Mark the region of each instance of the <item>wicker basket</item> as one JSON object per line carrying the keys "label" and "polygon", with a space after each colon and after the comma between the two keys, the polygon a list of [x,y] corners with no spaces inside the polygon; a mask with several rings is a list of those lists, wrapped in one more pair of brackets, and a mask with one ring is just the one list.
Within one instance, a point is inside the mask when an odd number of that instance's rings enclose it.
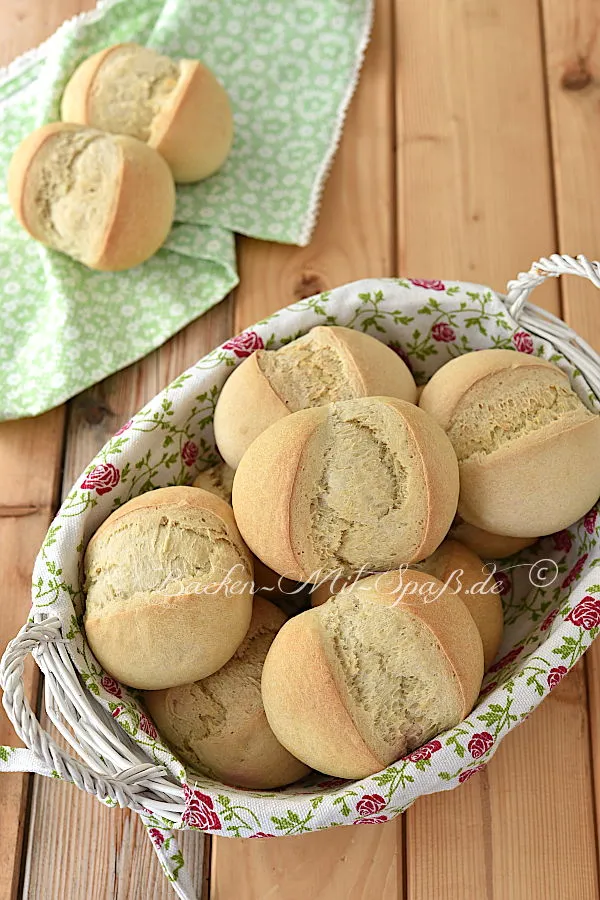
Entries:
{"label": "wicker basket", "polygon": [[[597,542],[600,526],[596,508],[567,530],[542,540],[508,562],[503,583],[506,631],[499,659],[486,676],[478,704],[467,720],[376,775],[354,783],[316,776],[280,792],[252,792],[227,787],[187,772],[162,743],[135,696],[104,673],[86,645],[80,626],[82,611],[81,560],[87,540],[107,514],[131,497],[155,487],[191,482],[199,470],[215,462],[211,419],[218,393],[232,367],[260,346],[276,347],[318,324],[340,324],[368,331],[407,359],[420,383],[454,355],[486,347],[513,347],[551,359],[569,374],[574,387],[587,404],[597,409],[600,401],[600,357],[562,321],[527,302],[530,291],[547,278],[567,273],[585,277],[600,288],[600,263],[553,254],[510,283],[506,298],[483,286],[452,282],[385,279],[366,279],[299,302],[269,317],[200,360],[120,429],[88,467],[69,494],[50,529],[39,554],[33,576],[33,607],[29,620],[5,651],[0,671],[4,708],[28,749],[4,748],[0,754],[0,770],[37,772],[70,781],[107,804],[131,808],[142,816],[166,873],[178,895],[190,900],[194,895],[173,831],[180,828],[198,828],[217,835],[259,837],[297,834],[335,825],[381,822],[401,813],[420,795],[453,788],[479,771],[495,752],[501,739],[531,712],[577,660],[600,631],[600,593]],[[41,726],[23,694],[23,664],[30,652],[44,674],[46,713],[79,757],[66,753]]]}

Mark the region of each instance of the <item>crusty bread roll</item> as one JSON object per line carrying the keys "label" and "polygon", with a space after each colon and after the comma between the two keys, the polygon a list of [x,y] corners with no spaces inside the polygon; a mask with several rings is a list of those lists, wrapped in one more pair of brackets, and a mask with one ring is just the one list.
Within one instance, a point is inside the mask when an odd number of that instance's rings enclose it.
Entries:
{"label": "crusty bread roll", "polygon": [[354,586],[363,577],[374,573],[367,572],[362,575],[359,573],[353,573],[344,577],[337,576],[330,580],[324,580],[314,585],[310,590],[309,598],[312,607],[316,607],[321,605],[344,589]]}
{"label": "crusty bread roll", "polygon": [[171,173],[161,156],[141,142],[126,136],[105,134],[97,130],[64,123],[52,123],[39,128],[27,137],[16,150],[9,167],[8,188],[10,202],[17,219],[33,238],[54,249],[58,250],[94,269],[116,271],[137,266],[157,251],[168,235],[174,214],[175,192]]}
{"label": "crusty bread roll", "polygon": [[129,135],[145,142],[160,153],[170,166],[175,180],[180,183],[191,182],[206,178],[220,168],[229,153],[233,136],[233,117],[227,92],[208,68],[198,61],[185,59],[177,62],[151,49],[130,43],[108,47],[85,60],[77,69],[66,86],[62,99],[61,114],[63,121],[79,123],[109,132]]}
{"label": "crusty bread roll", "polygon": [[[253,556],[254,580],[254,592],[264,592],[269,599],[273,600],[290,615],[298,611],[298,590],[299,586],[296,582],[286,579],[266,566],[259,558]],[[215,494],[231,504],[232,489],[234,472],[226,463],[220,463],[200,473],[193,482],[193,486],[202,488]]]}
{"label": "crusty bread roll", "polygon": [[460,596],[475,622],[481,636],[484,656],[484,667],[486,671],[494,660],[501,644],[503,631],[503,611],[501,601],[493,574],[476,554],[455,540],[446,539],[433,554],[419,564],[419,569],[433,576],[446,585]]}
{"label": "crusty bread roll", "polygon": [[510,350],[493,349],[466,354],[452,360],[437,371],[426,386],[419,400],[420,407],[432,415],[448,434],[459,461],[461,485],[458,512],[465,521],[489,532],[517,537],[535,537],[558,531],[581,517],[597,501],[600,491],[600,417],[589,411],[570,386],[568,376],[552,364],[540,358]]}
{"label": "crusty bread roll", "polygon": [[251,623],[245,639],[228,662],[214,674],[202,680],[161,691],[150,692],[145,695],[146,704],[159,731],[180,758],[193,769],[219,781],[249,789],[267,789],[289,784],[306,775],[309,769],[281,746],[269,726],[263,708],[260,685],[263,664],[268,650],[277,633],[287,618],[277,607],[260,597],[255,597]]}
{"label": "crusty bread roll", "polygon": [[385,395],[416,403],[416,385],[406,365],[394,351],[369,335],[348,328],[333,326],[317,326],[298,339],[275,351],[259,350],[244,360],[230,375],[223,387],[216,406],[214,420],[215,439],[221,455],[233,469],[237,468],[241,457],[253,440],[274,422],[302,409],[325,405],[330,402],[369,396]]}
{"label": "crusty bread roll", "polygon": [[[192,487],[167,487],[145,493],[114,511],[90,539],[85,556],[86,613],[84,622],[89,645],[107,672],[127,685],[153,691],[175,686],[209,676],[227,662],[243,640],[249,626],[252,608],[252,561],[237,529],[231,507],[213,494]],[[235,591],[227,585],[237,582]]]}
{"label": "crusty bread roll", "polygon": [[200,473],[195,479],[193,483],[193,487],[201,488],[219,496],[229,504],[231,504],[231,500],[234,472],[235,471],[224,463],[219,463]]}
{"label": "crusty bread roll", "polygon": [[394,398],[371,397],[339,402],[296,412],[274,423],[252,442],[235,474],[233,489],[233,506],[240,531],[254,553],[276,572],[298,581],[318,582],[336,572],[347,575],[363,567],[378,571],[425,558],[439,545],[454,518],[459,487],[456,457],[447,438],[433,419],[411,404]]}
{"label": "crusty bread roll", "polygon": [[532,537],[524,538],[492,534],[466,522],[457,516],[449,532],[449,536],[460,542],[483,559],[502,559],[512,555],[530,546],[536,542],[537,538]]}
{"label": "crusty bread roll", "polygon": [[[478,695],[483,673],[483,652],[479,631],[461,599],[430,575],[409,570],[369,576],[350,589],[343,590],[325,604],[294,617],[284,625],[271,646],[263,668],[262,693],[266,716],[278,740],[295,756],[317,770],[337,777],[357,779],[377,772],[438,733],[459,723],[471,710]],[[417,593],[402,595],[398,587],[415,586]]]}

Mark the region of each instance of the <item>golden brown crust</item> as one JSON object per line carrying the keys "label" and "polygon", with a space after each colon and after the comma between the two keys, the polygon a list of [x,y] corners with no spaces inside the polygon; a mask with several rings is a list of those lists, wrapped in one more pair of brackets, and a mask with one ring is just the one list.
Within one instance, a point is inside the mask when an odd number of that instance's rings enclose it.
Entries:
{"label": "golden brown crust", "polygon": [[62,95],[60,113],[62,121],[87,125],[91,123],[90,103],[95,79],[99,70],[108,56],[125,45],[120,43],[103,49],[84,60],[77,68],[69,80]]}
{"label": "golden brown crust", "polygon": [[387,396],[401,398],[407,402],[415,404],[417,400],[417,387],[407,366],[393,350],[375,338],[357,330],[338,326],[322,326],[328,330],[344,355],[350,360],[363,387],[363,396],[377,396],[383,393]]}
{"label": "golden brown crust", "polygon": [[[233,118],[229,98],[226,91],[210,70],[199,61],[191,60],[180,60],[181,75],[173,94],[172,100],[161,109],[153,120],[149,142],[169,163],[176,183],[190,183],[209,177],[221,167],[230,150],[233,138]],[[197,146],[202,146],[202,154],[193,151]]]}
{"label": "golden brown crust", "polygon": [[[98,254],[86,256],[85,263],[91,268],[110,271],[118,271],[138,265],[158,250],[170,232],[175,206],[175,188],[169,168],[160,155],[141,142],[129,137],[117,135],[105,135],[105,139],[113,141],[120,155],[120,165],[114,180],[113,195]],[[26,213],[25,200],[33,176],[32,168],[36,156],[43,147],[59,133],[82,131],[82,126],[71,123],[55,122],[41,127],[27,137],[16,150],[9,167],[8,180],[9,201],[20,224],[37,240],[47,245],[51,245],[37,229]]]}
{"label": "golden brown crust", "polygon": [[450,361],[441,367],[424,387],[419,398],[419,406],[435,418],[444,430],[447,430],[457,405],[466,392],[479,381],[495,373],[509,368],[532,367],[551,368],[562,374],[554,365],[541,358],[517,351],[497,349],[490,349],[464,354]]}
{"label": "golden brown crust", "polygon": [[[468,460],[461,467],[461,491],[458,508],[461,517],[472,524],[489,532],[511,536],[536,538],[541,534],[549,534],[569,526],[594,505],[600,493],[600,417],[596,416],[570,429],[544,437],[535,432],[522,438],[514,445],[495,453],[492,458]],[[546,478],[544,491],[532,491],[531,486],[540,484],[540,473],[568,472],[569,478]],[[527,503],[515,502],[515,498],[527,498]]]}
{"label": "golden brown crust", "polygon": [[502,559],[521,551],[536,542],[537,538],[530,537],[526,538],[497,535],[479,528],[464,521],[457,517],[449,533],[450,537],[461,543],[483,559]]}
{"label": "golden brown crust", "polygon": [[411,562],[420,560],[431,554],[439,545],[447,533],[457,507],[459,492],[459,480],[458,463],[450,441],[434,419],[422,413],[418,407],[390,398],[377,398],[394,408],[401,414],[412,435],[420,456],[422,475],[427,487],[428,505],[428,516],[421,543],[413,558],[405,561]]}
{"label": "golden brown crust", "polygon": [[294,483],[305,445],[317,427],[327,416],[327,407],[320,407],[301,411],[287,416],[264,431],[254,440],[242,458],[234,479],[232,501],[238,527],[251,550],[273,570],[292,580],[305,581],[306,574],[296,557],[292,546],[290,530],[290,508],[294,501]]}
{"label": "golden brown crust", "polygon": [[383,762],[374,756],[358,732],[342,700],[325,655],[315,610],[310,610],[288,621],[279,632],[270,649],[263,668],[262,695],[268,721],[277,738],[288,751],[308,765],[322,772],[345,778],[359,778],[384,768]]}
{"label": "golden brown crust", "polygon": [[404,610],[420,620],[434,635],[456,677],[463,700],[462,718],[466,717],[472,709],[479,694],[484,671],[483,652],[481,637],[474,620],[462,599],[456,593],[446,588],[435,576],[409,568],[401,575],[401,583],[405,585],[412,581],[418,587],[433,585],[441,592],[431,602],[424,592],[423,596],[398,593],[398,572],[393,572],[372,576],[360,583],[359,588],[366,591],[365,585],[373,582],[376,586],[374,591],[369,590],[369,598]]}
{"label": "golden brown crust", "polygon": [[243,361],[229,376],[222,389],[215,409],[214,422],[215,441],[222,457],[231,468],[237,469],[245,449],[268,427],[276,421],[290,415],[290,411],[274,390],[260,368],[258,354],[262,351],[257,351]]}
{"label": "golden brown crust", "polygon": [[[107,228],[103,251],[93,267],[101,270],[118,271],[136,266],[150,257],[162,246],[170,231],[175,209],[175,187],[169,167],[161,156],[141,142],[128,136],[116,135],[114,139],[124,152],[119,184],[116,188],[118,200],[115,206],[112,220]],[[143,207],[139,206],[143,197]]]}
{"label": "golden brown crust", "polygon": [[448,539],[422,564],[424,571],[428,572],[457,592],[474,619],[482,640],[484,656],[484,667],[486,671],[495,658],[501,644],[503,632],[503,612],[501,600],[496,588],[496,583],[490,571],[473,551],[455,540]]}
{"label": "golden brown crust", "polygon": [[55,134],[65,131],[78,131],[79,126],[67,123],[53,122],[42,126],[29,134],[18,146],[9,164],[7,184],[9,200],[14,213],[20,223],[32,237],[41,242],[46,243],[42,235],[33,231],[33,224],[27,220],[24,203],[26,182],[30,174],[32,164],[38,152]]}

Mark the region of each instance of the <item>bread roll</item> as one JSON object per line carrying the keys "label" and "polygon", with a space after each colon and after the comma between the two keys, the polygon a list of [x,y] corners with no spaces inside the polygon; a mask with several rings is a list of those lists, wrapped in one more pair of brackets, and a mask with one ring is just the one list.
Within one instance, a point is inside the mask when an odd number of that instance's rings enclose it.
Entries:
{"label": "bread roll", "polygon": [[261,698],[260,682],[264,660],[275,635],[286,620],[285,615],[272,604],[256,596],[250,626],[246,637],[233,656],[221,669],[203,680],[161,691],[150,692],[145,695],[146,705],[161,735],[171,746],[178,757],[194,770],[227,784],[249,789],[267,789],[289,784],[306,775],[309,769],[281,746],[268,725]]}
{"label": "bread roll", "polygon": [[115,678],[132,687],[153,690],[176,686],[209,676],[229,660],[243,640],[249,626],[252,608],[252,561],[236,527],[231,507],[213,494],[191,487],[166,487],[143,494],[114,511],[91,538],[85,556],[86,613],[84,623],[89,644],[101,665]]}
{"label": "bread roll", "polygon": [[419,565],[419,569],[433,576],[446,585],[460,596],[470,613],[479,631],[482,641],[484,657],[484,667],[486,671],[494,660],[501,644],[503,632],[503,611],[500,597],[493,574],[477,555],[457,541],[449,539],[444,541],[436,551]]}
{"label": "bread roll", "polygon": [[151,49],[130,43],[108,47],[85,60],[77,69],[66,86],[62,99],[61,114],[63,121],[79,123],[109,132],[129,135],[145,142],[160,153],[170,166],[175,180],[180,183],[191,182],[206,178],[220,168],[229,153],[233,136],[233,117],[227,92],[208,68],[198,61],[185,59],[177,62]]}
{"label": "bread roll", "polygon": [[193,487],[201,488],[210,492],[220,497],[231,505],[231,499],[234,471],[224,463],[219,463],[200,473],[193,482]]}
{"label": "bread roll", "polygon": [[312,607],[316,607],[321,605],[344,589],[354,586],[361,578],[374,573],[366,573],[363,575],[353,573],[345,577],[335,577],[330,580],[321,581],[313,586],[310,591],[310,602]]}
{"label": "bread roll", "polygon": [[215,437],[220,453],[232,468],[236,469],[243,454],[254,439],[274,422],[300,410],[324,405],[330,402],[384,394],[416,404],[416,385],[406,365],[394,351],[369,335],[351,329],[334,326],[317,326],[300,338],[275,351],[259,350],[244,360],[230,375],[223,387],[215,409],[214,425]]}
{"label": "bread roll", "polygon": [[96,130],[63,123],[53,123],[37,129],[21,143],[11,161],[8,177],[9,199],[16,217],[30,235],[47,246],[60,251],[94,269],[116,271],[137,266],[156,252],[168,235],[174,214],[175,192],[171,173],[161,156],[142,143],[130,137],[104,134]]}
{"label": "bread roll", "polygon": [[[342,591],[325,604],[296,616],[284,625],[271,646],[263,668],[262,693],[266,716],[276,737],[296,757],[321,772],[343,778],[359,779],[377,772],[442,731],[459,723],[471,710],[478,695],[483,673],[483,650],[477,627],[461,599],[430,575],[409,570],[369,576],[353,588]],[[397,593],[399,586],[416,586],[416,595]],[[432,601],[430,590],[441,594]]]}
{"label": "bread roll", "polygon": [[502,559],[512,555],[530,546],[536,542],[537,538],[527,537],[529,538],[513,537],[493,534],[463,521],[458,515],[449,532],[449,536],[460,542],[483,559]]}
{"label": "bread roll", "polygon": [[297,412],[274,423],[251,444],[235,474],[233,489],[233,503],[238,528],[254,553],[276,572],[298,581],[318,582],[339,571],[343,575],[365,568],[378,571],[425,558],[440,544],[454,517],[458,493],[458,468],[453,448],[433,419],[411,404],[394,398],[375,397],[343,401]]}
{"label": "bread roll", "polygon": [[495,349],[479,351],[455,358],[438,370],[424,389],[419,402],[420,407],[433,416],[449,436],[459,461],[461,486],[458,512],[465,521],[491,533],[523,538],[549,534],[570,525],[594,505],[600,493],[600,417],[588,410],[570,385],[567,375],[546,360],[515,351]]}
{"label": "bread roll", "polygon": [[[265,592],[267,597],[273,600],[289,614],[297,613],[299,604],[298,583],[284,578],[269,568],[257,557],[253,557],[254,579],[254,592]],[[193,487],[200,487],[215,494],[231,504],[231,499],[234,471],[225,463],[220,463],[199,474],[193,483]]]}

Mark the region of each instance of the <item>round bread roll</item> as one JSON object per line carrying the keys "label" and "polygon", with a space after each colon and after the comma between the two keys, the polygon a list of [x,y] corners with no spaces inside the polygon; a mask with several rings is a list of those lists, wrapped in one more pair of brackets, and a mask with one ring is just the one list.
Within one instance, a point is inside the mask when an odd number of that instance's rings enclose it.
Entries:
{"label": "round bread roll", "polygon": [[567,375],[552,364],[540,358],[510,350],[493,349],[466,354],[452,360],[437,371],[423,390],[419,403],[420,407],[434,417],[449,436],[459,461],[461,486],[458,512],[465,521],[491,533],[523,538],[549,534],[567,527],[594,505],[600,494],[600,417],[589,410],[572,389]]}
{"label": "round bread roll", "polygon": [[235,474],[233,489],[233,505],[239,530],[254,553],[276,572],[298,581],[318,582],[337,573],[345,576],[364,567],[379,572],[425,558],[441,543],[455,514],[459,487],[456,457],[447,438],[434,420],[415,406],[395,398],[371,397],[338,402],[297,412],[274,423],[252,442]]}
{"label": "round bread roll", "polygon": [[385,395],[416,403],[416,385],[406,365],[394,351],[369,335],[348,328],[333,326],[317,326],[298,339],[275,351],[259,350],[248,357],[232,372],[223,387],[215,408],[214,425],[215,438],[220,453],[232,468],[236,469],[242,456],[253,440],[271,424],[300,410],[324,405],[331,402],[370,396]]}
{"label": "round bread roll", "polygon": [[[254,592],[266,592],[269,597],[277,602],[280,608],[283,604],[288,614],[294,614],[299,609],[298,592],[299,587],[298,583],[284,578],[269,568],[257,557],[253,557],[254,577]],[[225,463],[220,463],[200,473],[193,482],[193,486],[202,488],[215,494],[231,504],[231,500],[234,471]]]}
{"label": "round bread roll", "polygon": [[182,761],[197,771],[224,783],[253,790],[274,788],[292,783],[309,773],[308,767],[294,757],[278,742],[268,724],[262,702],[260,684],[263,664],[268,650],[277,633],[287,618],[277,607],[260,597],[256,597],[249,629],[245,639],[228,662],[214,674],[202,680],[161,691],[150,692],[145,695],[146,705],[159,731]]}
{"label": "round bread roll", "polygon": [[468,523],[464,521],[457,516],[449,532],[449,536],[455,539],[484,559],[502,559],[512,555],[534,544],[538,538],[527,537],[529,538],[513,537],[493,534]]}
{"label": "round bread roll", "polygon": [[[409,570],[369,576],[350,589],[343,590],[323,605],[291,618],[280,630],[267,655],[262,674],[262,696],[267,719],[278,740],[295,756],[319,771],[336,777],[358,779],[379,771],[445,729],[455,726],[471,711],[479,692],[483,673],[483,654],[480,634],[463,601],[430,575]],[[411,587],[416,593],[401,593]]]}
{"label": "round bread roll", "polygon": [[219,463],[200,473],[193,482],[193,487],[201,488],[220,497],[231,505],[231,500],[234,472],[231,468],[224,463]]}
{"label": "round bread roll", "polygon": [[484,659],[484,669],[487,670],[497,655],[502,639],[503,631],[503,610],[495,579],[492,573],[477,555],[457,541],[448,539],[444,541],[436,551],[419,565],[419,569],[433,576],[446,585],[460,596],[471,615],[479,631],[482,640]]}
{"label": "round bread roll", "polygon": [[233,117],[227,92],[208,68],[198,61],[185,59],[177,62],[151,49],[130,43],[108,47],[85,60],[77,69],[66,86],[61,103],[61,118],[65,121],[83,124],[108,132],[129,135],[145,142],[160,153],[169,164],[176,182],[183,183],[204,179],[219,169],[229,153],[233,137]]}
{"label": "round bread roll", "polygon": [[140,689],[155,690],[176,686],[211,675],[230,659],[246,635],[252,612],[252,561],[237,529],[231,507],[212,493],[189,487],[166,487],[138,496],[112,513],[91,538],[85,556],[86,612],[84,622],[88,641],[95,656],[108,673],[123,683]]}
{"label": "round bread roll", "polygon": [[15,216],[30,235],[47,246],[60,251],[94,269],[116,271],[137,266],[155,253],[165,241],[171,227],[175,203],[174,183],[168,167],[160,155],[139,141],[127,136],[105,134],[96,130],[66,123],[52,123],[37,129],[22,142],[13,156],[8,172],[8,194]]}

